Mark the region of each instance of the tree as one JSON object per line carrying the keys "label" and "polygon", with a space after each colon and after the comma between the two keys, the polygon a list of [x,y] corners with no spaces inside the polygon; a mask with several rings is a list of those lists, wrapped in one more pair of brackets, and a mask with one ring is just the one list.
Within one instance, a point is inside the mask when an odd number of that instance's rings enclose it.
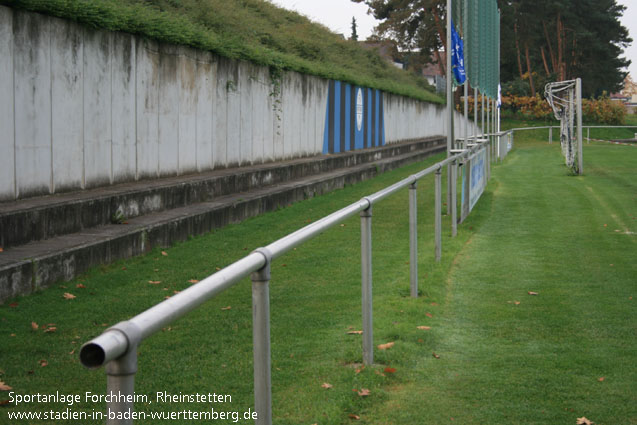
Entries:
{"label": "tree", "polygon": [[624,70],[631,62],[620,57],[623,49],[631,42],[627,29],[621,25],[619,19],[626,8],[613,0],[510,0],[500,2],[502,14],[501,28],[502,40],[501,46],[502,70],[501,74],[504,81],[513,81],[518,77],[529,82],[530,94],[534,95],[534,88],[541,88],[537,82],[570,80],[578,77],[582,78],[582,90],[585,97],[601,95],[605,91],[612,92],[620,90],[626,74]]}
{"label": "tree", "polygon": [[355,17],[352,17],[352,21],[351,28],[352,32],[351,33],[351,40],[356,41],[358,41],[357,26],[356,20]]}
{"label": "tree", "polygon": [[[625,27],[618,21],[625,9],[614,0],[497,0],[501,13],[501,79],[503,83],[509,82],[520,88],[525,87],[526,94],[541,93],[545,82],[582,78],[583,96],[600,96],[603,91],[614,92],[621,88],[630,61],[620,57],[624,48],[632,42]],[[377,34],[395,40],[402,49],[419,51],[420,60],[425,64],[444,47],[444,31],[446,2],[442,0],[351,0],[355,2],[367,4],[373,16],[382,21],[376,28]],[[452,0],[458,4],[463,0]]]}
{"label": "tree", "polygon": [[445,0],[351,0],[354,2],[367,4],[373,16],[382,22],[375,29],[376,35],[394,40],[401,50],[410,52],[410,67],[421,66],[432,61],[433,57],[444,75],[444,63],[439,51],[444,47],[445,39],[444,12]]}

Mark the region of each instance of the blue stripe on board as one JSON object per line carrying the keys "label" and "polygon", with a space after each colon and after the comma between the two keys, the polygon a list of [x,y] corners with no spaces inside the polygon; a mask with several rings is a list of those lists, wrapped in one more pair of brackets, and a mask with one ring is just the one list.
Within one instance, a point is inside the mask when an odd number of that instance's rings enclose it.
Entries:
{"label": "blue stripe on board", "polygon": [[380,144],[380,132],[379,134],[380,126],[380,103],[379,105],[380,92],[379,90],[375,90],[375,111],[376,115],[374,119],[375,131],[375,146],[379,146]]}
{"label": "blue stripe on board", "polygon": [[335,81],[334,97],[333,101],[334,115],[333,130],[334,128],[334,138],[333,153],[340,153],[340,109],[341,81]]}
{"label": "blue stripe on board", "polygon": [[352,141],[350,136],[351,134],[350,127],[351,129],[351,85],[346,83],[345,90],[345,104],[344,111],[345,115],[344,120],[345,129],[344,133],[346,136],[345,150],[347,151],[352,150]]}
{"label": "blue stripe on board", "polygon": [[366,147],[372,147],[371,139],[372,133],[371,135],[372,115],[372,90],[368,88],[366,91],[366,95],[367,113],[366,120],[367,134]]}
{"label": "blue stripe on board", "polygon": [[385,138],[384,117],[384,103],[383,94],[384,93],[380,92],[380,115],[381,135],[382,139],[381,142],[384,147],[385,144]]}

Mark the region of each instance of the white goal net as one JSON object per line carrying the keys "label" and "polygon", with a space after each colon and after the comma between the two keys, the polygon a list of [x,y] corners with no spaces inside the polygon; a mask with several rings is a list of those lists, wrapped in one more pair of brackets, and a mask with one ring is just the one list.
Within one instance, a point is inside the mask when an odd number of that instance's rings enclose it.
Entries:
{"label": "white goal net", "polygon": [[545,97],[552,108],[556,119],[560,121],[560,142],[563,155],[567,166],[576,174],[582,174],[582,155],[581,132],[582,121],[581,116],[581,84],[580,79],[549,83],[545,87]]}

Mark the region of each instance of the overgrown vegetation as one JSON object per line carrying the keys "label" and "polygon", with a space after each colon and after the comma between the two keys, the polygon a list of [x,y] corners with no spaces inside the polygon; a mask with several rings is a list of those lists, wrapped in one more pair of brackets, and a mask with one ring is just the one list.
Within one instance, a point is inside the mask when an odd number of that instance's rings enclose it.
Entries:
{"label": "overgrown vegetation", "polygon": [[211,51],[225,57],[250,61],[262,65],[283,70],[292,70],[325,78],[339,80],[432,102],[443,103],[442,99],[433,93],[431,88],[424,78],[398,69],[381,58],[376,51],[364,49],[356,42],[347,40],[305,17],[261,0],[13,0],[0,0],[0,4],[70,19],[92,27],[133,33],[165,42],[187,45]]}
{"label": "overgrown vegetation", "polygon": [[[537,95],[535,97],[527,96],[518,96],[510,94],[502,96],[501,116],[504,118],[517,118],[533,120],[551,121],[555,120],[554,114],[550,106],[546,100]],[[586,99],[582,99],[582,112],[584,125],[602,124],[603,125],[621,125],[626,124],[626,119],[627,115],[625,106],[619,102],[613,101],[605,93],[598,98]],[[471,95],[468,100],[468,106],[469,114],[473,117],[474,99]],[[456,109],[462,113],[464,103],[456,104]],[[481,104],[479,98],[479,109]]]}

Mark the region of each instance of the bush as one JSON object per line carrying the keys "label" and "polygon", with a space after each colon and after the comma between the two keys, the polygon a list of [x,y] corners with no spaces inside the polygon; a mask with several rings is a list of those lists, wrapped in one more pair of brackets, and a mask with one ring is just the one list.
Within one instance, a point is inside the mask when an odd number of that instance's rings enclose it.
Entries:
{"label": "bush", "polygon": [[[525,96],[508,95],[502,97],[501,116],[517,118],[549,121],[554,120],[554,115],[552,109],[546,100],[537,95],[535,97]],[[597,99],[583,99],[582,104],[583,123],[588,124],[620,125],[625,124],[627,112],[623,104],[613,101],[605,94]],[[472,117],[474,102],[473,97],[469,97],[469,112]],[[463,104],[459,104],[456,109],[461,112],[463,111]],[[481,99],[479,99],[479,109],[481,106]]]}

